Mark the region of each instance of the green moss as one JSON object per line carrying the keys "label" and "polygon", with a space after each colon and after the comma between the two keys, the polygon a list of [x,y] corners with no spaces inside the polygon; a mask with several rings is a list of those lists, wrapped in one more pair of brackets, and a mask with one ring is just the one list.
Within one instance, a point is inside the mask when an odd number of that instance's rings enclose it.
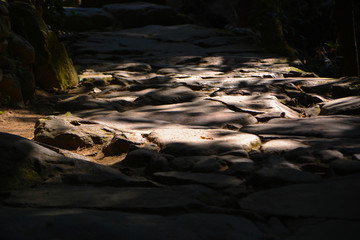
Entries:
{"label": "green moss", "polygon": [[34,73],[36,78],[36,82],[38,86],[49,89],[54,88],[65,89],[69,87],[75,86],[78,82],[77,74],[71,60],[68,56],[67,52],[63,44],[58,39],[55,33],[49,30],[47,26],[35,8],[27,3],[19,2],[14,2],[10,4],[10,9],[12,18],[13,28],[32,44],[35,49],[36,55],[34,66]]}
{"label": "green moss", "polygon": [[70,112],[66,112],[66,113],[61,116],[72,116],[72,113]]}
{"label": "green moss", "polygon": [[66,89],[69,87],[75,86],[78,82],[78,77],[75,69],[70,58],[69,57],[65,48],[63,44],[59,42],[59,41],[55,33],[49,30],[45,36],[45,50],[47,51],[47,55],[49,55],[51,59],[51,64],[56,76],[60,89]]}
{"label": "green moss", "polygon": [[8,176],[2,176],[0,182],[0,188],[4,190],[9,190],[23,188],[30,187],[35,185],[40,184],[44,181],[43,180],[39,174],[37,172],[30,168],[24,167],[20,167],[22,168],[17,169],[15,173],[10,171],[7,175]]}

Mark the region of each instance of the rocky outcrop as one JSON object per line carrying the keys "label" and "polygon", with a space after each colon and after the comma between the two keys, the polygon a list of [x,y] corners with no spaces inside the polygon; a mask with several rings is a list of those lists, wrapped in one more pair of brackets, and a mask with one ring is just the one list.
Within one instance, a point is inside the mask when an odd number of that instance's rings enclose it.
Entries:
{"label": "rocky outcrop", "polygon": [[[7,134],[0,134],[0,198],[2,221],[2,237],[13,239],[24,233],[31,236],[55,239],[63,236],[79,239],[105,238],[138,239],[152,238],[161,239],[342,239],[359,239],[359,224],[360,122],[357,97],[345,98],[343,90],[357,89],[357,79],[337,79],[319,78],[291,67],[286,59],[264,52],[245,31],[238,35],[228,31],[188,24],[171,26],[154,25],[110,32],[89,32],[73,33],[64,38],[82,71],[80,85],[56,96],[56,111],[66,114],[41,118],[36,124],[34,141]],[[14,228],[14,223],[21,226],[21,232]]]}
{"label": "rocky outcrop", "polygon": [[112,15],[108,12],[102,9],[96,8],[74,8],[64,7],[65,13],[64,30],[69,31],[80,31],[99,30],[103,30],[110,27],[114,24],[114,20]]}
{"label": "rocky outcrop", "polygon": [[76,85],[78,81],[76,72],[64,46],[59,41],[54,32],[50,31],[35,8],[29,3],[18,1],[14,1],[9,4],[2,2],[0,4],[0,68],[1,72],[0,81],[0,96],[1,100],[0,105],[12,105],[23,106],[24,103],[32,99],[36,86],[48,89],[64,89],[68,87]]}
{"label": "rocky outcrop", "polygon": [[51,89],[55,88],[60,89],[64,89],[68,87],[76,85],[78,82],[77,74],[71,60],[68,56],[64,45],[60,43],[55,33],[49,29],[35,8],[29,4],[15,1],[8,6],[11,13],[11,18],[13,29],[18,33],[28,40],[35,49],[36,55],[33,69],[37,86],[47,89]]}

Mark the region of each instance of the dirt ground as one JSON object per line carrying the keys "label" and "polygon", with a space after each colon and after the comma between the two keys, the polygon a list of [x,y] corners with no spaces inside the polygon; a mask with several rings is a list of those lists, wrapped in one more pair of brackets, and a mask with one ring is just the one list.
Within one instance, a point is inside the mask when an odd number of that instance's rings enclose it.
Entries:
{"label": "dirt ground", "polygon": [[0,132],[4,132],[13,134],[21,136],[30,139],[34,138],[34,127],[37,120],[45,116],[34,112],[28,109],[16,109],[0,108]]}

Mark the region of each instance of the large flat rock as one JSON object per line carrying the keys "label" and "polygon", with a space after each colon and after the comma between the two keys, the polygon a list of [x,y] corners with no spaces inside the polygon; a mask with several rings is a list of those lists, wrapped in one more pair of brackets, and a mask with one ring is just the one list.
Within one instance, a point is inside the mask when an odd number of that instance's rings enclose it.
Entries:
{"label": "large flat rock", "polygon": [[360,186],[360,174],[355,175],[342,178],[333,179],[317,183],[307,184],[302,184],[260,191],[250,195],[241,201],[241,206],[246,209],[269,215],[295,217],[308,217],[331,218],[360,220],[360,207],[359,209],[360,193],[358,190]]}
{"label": "large flat rock", "polygon": [[201,202],[188,196],[170,189],[158,188],[136,188],[126,187],[122,188],[108,187],[78,186],[53,185],[17,191],[13,191],[8,199],[5,200],[5,204],[15,206],[48,207],[71,208],[84,208],[111,209],[115,209],[119,210],[123,209],[132,210],[154,211],[158,210],[191,208],[196,206],[199,207],[203,205]]}
{"label": "large flat rock", "polygon": [[[33,141],[14,135],[4,133],[0,133],[0,189],[4,190],[28,187],[44,183],[45,181],[49,181],[61,183],[62,181],[68,182],[86,184],[97,184],[123,186],[146,186],[153,185],[147,179],[140,177],[135,177],[127,176],[112,168],[91,162],[82,156],[51,147],[47,148],[38,144]],[[57,152],[53,151],[52,149],[57,150]]]}
{"label": "large flat rock", "polygon": [[241,131],[256,134],[270,134],[277,135],[300,136],[314,137],[329,138],[360,138],[360,117],[354,116],[348,116],[338,115],[336,116],[321,116],[309,118],[291,119],[274,119],[269,121],[268,124],[251,125],[241,128]]}
{"label": "large flat rock", "polygon": [[154,130],[146,137],[151,141],[159,145],[163,152],[177,156],[202,156],[215,155],[217,154],[240,149],[250,150],[257,147],[261,144],[260,138],[256,135],[238,132],[216,129],[202,129],[180,128],[166,128]]}
{"label": "large flat rock", "polygon": [[280,102],[281,101],[274,96],[267,95],[261,96],[234,96],[228,95],[224,96],[209,98],[209,100],[222,102],[224,105],[232,107],[236,109],[237,107],[237,111],[245,111],[252,112],[256,114],[265,113],[278,113],[280,116],[280,113],[285,113],[284,117],[291,118],[298,118],[300,114],[296,112]]}
{"label": "large flat rock", "polygon": [[[126,116],[132,116],[133,118],[146,119],[156,121],[166,121],[170,123],[194,126],[213,127],[222,127],[227,124],[234,124],[239,126],[243,126],[257,123],[257,119],[248,113],[235,112],[228,109],[227,107],[220,103],[211,101],[206,101],[202,99],[198,99],[189,103],[168,104],[159,106],[149,106],[139,107],[133,110],[126,111],[122,113],[117,113],[117,115],[125,117]],[[95,120],[93,119],[99,120],[96,118],[89,118]]]}
{"label": "large flat rock", "polygon": [[360,238],[360,234],[359,230],[360,226],[360,221],[332,220],[328,220],[330,221],[325,221],[317,224],[313,224],[306,226],[302,227],[294,232],[290,237],[286,238],[286,240],[307,240],[311,239],[324,240],[336,240],[341,239],[352,240],[356,240]]}
{"label": "large flat rock", "polygon": [[220,188],[220,189],[232,187],[240,187],[243,183],[243,181],[235,177],[230,176],[222,174],[208,173],[200,173],[178,172],[159,172],[154,174],[154,177],[160,182],[171,184],[187,184],[191,183],[196,184],[201,184],[209,187],[216,188]]}
{"label": "large flat rock", "polygon": [[85,31],[97,29],[96,30],[104,29],[112,25],[114,20],[113,16],[108,12],[102,9],[96,8],[73,8],[65,7],[64,10],[65,17],[64,26],[66,30],[71,31]]}
{"label": "large flat rock", "polygon": [[232,216],[221,214],[212,214],[194,213],[173,215],[167,216],[134,214],[114,211],[101,211],[81,209],[23,209],[1,208],[0,213],[2,219],[1,234],[3,240],[18,239],[115,239],[121,238],[125,240],[129,239],[156,239],[161,240],[176,239],[180,240],[184,239],[195,240],[199,239],[250,240],[255,240],[266,239],[266,236],[258,228],[254,223],[240,216]]}
{"label": "large flat rock", "polygon": [[343,114],[354,115],[358,115],[360,112],[360,97],[358,96],[349,96],[351,97],[346,97],[328,101],[323,105],[320,114],[323,115],[336,115]]}
{"label": "large flat rock", "polygon": [[151,24],[166,25],[173,25],[186,23],[186,18],[180,15],[172,8],[168,6],[164,5],[159,5],[150,3],[140,2],[116,3],[103,6],[105,10],[113,14],[115,18],[119,21],[122,27],[127,28],[139,27]]}

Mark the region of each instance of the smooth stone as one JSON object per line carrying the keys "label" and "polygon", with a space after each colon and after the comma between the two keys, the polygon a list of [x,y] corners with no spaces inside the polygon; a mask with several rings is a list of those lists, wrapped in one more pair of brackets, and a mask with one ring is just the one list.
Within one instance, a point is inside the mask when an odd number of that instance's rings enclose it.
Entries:
{"label": "smooth stone", "polygon": [[124,63],[116,65],[112,67],[111,66],[112,70],[130,71],[135,72],[150,72],[152,69],[151,65],[146,63],[130,62],[128,63]]}
{"label": "smooth stone", "polygon": [[335,178],[320,182],[314,183],[292,185],[283,187],[260,191],[250,195],[241,201],[241,206],[245,209],[268,215],[284,216],[291,217],[307,217],[334,218],[354,220],[360,220],[360,207],[359,209],[360,193],[358,190],[360,186],[360,174],[350,176]]}
{"label": "smooth stone", "polygon": [[140,149],[135,150],[128,153],[125,159],[117,164],[116,165],[116,166],[123,167],[123,166],[131,168],[145,168],[147,171],[152,172],[165,171],[169,170],[169,165],[168,160],[165,155],[160,154],[156,151],[147,149],[146,148],[144,149],[140,148]]}
{"label": "smooth stone", "polygon": [[253,162],[253,160],[249,159],[248,156],[242,156],[226,155],[220,155],[222,156],[218,156],[218,159],[224,162],[229,165],[236,164],[236,163]]}
{"label": "smooth stone", "polygon": [[30,140],[15,135],[0,133],[0,160],[1,170],[0,185],[1,189],[11,189],[24,188],[41,184],[45,182],[60,183],[64,181],[74,181],[78,183],[83,183],[96,184],[102,182],[112,184],[119,186],[153,186],[154,184],[144,178],[138,177],[129,177],[112,168],[91,162],[84,157],[78,158],[77,155],[58,149],[57,152],[42,146]]}
{"label": "smooth stone", "polygon": [[233,150],[235,151],[230,151],[222,154],[221,156],[225,156],[228,155],[240,157],[245,158],[249,158],[249,155],[247,151],[245,150]]}
{"label": "smooth stone", "polygon": [[360,117],[354,116],[346,116],[338,115],[336,116],[321,116],[309,118],[291,119],[274,119],[270,120],[267,124],[255,125],[250,125],[242,127],[241,130],[243,132],[247,132],[260,135],[261,134],[271,134],[278,135],[299,136],[316,137],[327,138],[360,138]]}
{"label": "smooth stone", "polygon": [[135,104],[139,106],[148,105],[158,105],[171,104],[185,102],[189,102],[193,100],[197,97],[197,94],[189,88],[180,86],[181,87],[171,88],[167,88],[163,89],[155,90],[137,98],[134,102]]}
{"label": "smooth stone", "polygon": [[241,177],[244,176],[251,174],[255,171],[255,165],[253,161],[252,160],[248,160],[250,161],[237,162],[232,165],[226,170],[225,169],[224,173],[229,175]]}
{"label": "smooth stone", "polygon": [[331,168],[337,173],[342,174],[349,174],[353,173],[360,172],[360,162],[355,160],[335,160],[330,163]]}
{"label": "smooth stone", "polygon": [[224,130],[205,129],[167,128],[169,129],[159,129],[153,131],[146,137],[151,141],[159,145],[163,152],[177,156],[205,156],[214,155],[235,150],[249,150],[261,144],[260,138],[255,135]]}
{"label": "smooth stone", "polygon": [[119,23],[123,28],[132,28],[145,26],[150,25],[175,25],[179,24],[186,23],[186,18],[180,15],[172,8],[168,6],[164,5],[159,5],[150,3],[142,2],[135,2],[133,3],[129,2],[127,3],[115,3],[103,6],[104,10],[112,13]]}
{"label": "smooth stone", "polygon": [[[269,95],[259,96],[236,96],[226,95],[228,96],[215,97],[208,99],[214,101],[220,101],[220,103],[224,104],[229,107],[245,110],[246,111],[251,111],[257,114],[271,113],[275,113],[281,115],[285,114],[285,117],[290,118],[298,118],[299,114],[285,105],[281,103],[279,99],[274,96]],[[238,110],[236,111],[242,111]]]}
{"label": "smooth stone", "polygon": [[216,188],[220,189],[232,187],[240,187],[243,185],[243,181],[235,177],[225,175],[221,174],[209,173],[199,173],[181,172],[177,172],[171,171],[173,172],[158,172],[154,174],[154,179],[162,183],[173,184],[201,184],[212,188]]}
{"label": "smooth stone", "polygon": [[355,154],[352,155],[352,160],[360,161],[360,154],[357,153]]}
{"label": "smooth stone", "polygon": [[74,150],[80,147],[87,147],[92,146],[95,144],[102,144],[110,141],[113,137],[116,131],[104,125],[72,116],[49,116],[49,117],[38,120],[35,126],[34,139],[36,141],[57,147],[67,149]]}
{"label": "smooth stone", "polygon": [[197,200],[173,190],[160,188],[124,187],[119,188],[103,186],[105,187],[82,186],[46,185],[45,186],[17,191],[13,191],[10,197],[3,201],[9,206],[15,206],[51,208],[57,207],[60,208],[94,208],[106,210],[114,209],[121,210],[152,210],[179,209],[190,208],[195,206],[199,207],[204,205]]}
{"label": "smooth stone", "polygon": [[100,30],[109,27],[113,24],[114,20],[113,16],[108,12],[102,9],[98,8],[83,8],[65,7],[64,10],[65,17],[64,20],[64,28],[68,31],[79,31]]}
{"label": "smooth stone", "polygon": [[22,239],[26,236],[36,239],[53,239],[64,238],[73,240],[78,239],[116,239],[120,238],[126,240],[138,239],[179,240],[187,239],[190,240],[207,239],[241,240],[258,240],[267,239],[266,235],[260,231],[256,224],[243,217],[212,213],[192,213],[164,215],[128,213],[117,211],[104,211],[75,208],[66,209],[56,208],[50,209],[38,208],[0,208],[0,214],[3,220],[2,227],[2,239],[6,240],[13,239]]}
{"label": "smooth stone", "polygon": [[311,147],[299,141],[287,139],[277,139],[275,140],[271,140],[263,144],[262,144],[261,148],[264,153],[268,153],[275,154],[273,153],[281,154],[285,152],[287,152],[300,148],[306,148]]}
{"label": "smooth stone", "polygon": [[314,156],[320,159],[321,162],[325,163],[329,163],[333,161],[339,160],[343,160],[344,159],[344,155],[340,152],[336,150],[332,150],[328,149],[326,150],[322,150],[314,152]]}
{"label": "smooth stone", "polygon": [[225,163],[219,159],[215,158],[206,158],[208,159],[203,159],[195,163],[192,169],[192,171],[197,172],[216,172],[220,170],[221,168],[225,166]]}
{"label": "smooth stone", "polygon": [[[126,111],[118,115],[126,116],[130,116],[149,119],[166,121],[178,124],[194,126],[201,126],[221,128],[227,125],[237,125],[240,127],[251,124],[256,124],[257,122],[255,117],[247,113],[234,112],[219,104],[200,99],[189,102],[168,104],[153,106],[147,106],[139,107],[133,110]],[[151,103],[150,99],[147,99]]]}
{"label": "smooth stone", "polygon": [[289,237],[285,238],[285,240],[306,240],[310,239],[325,240],[336,240],[341,239],[352,240],[356,240],[360,238],[360,232],[358,231],[360,227],[360,221],[348,221],[340,219],[339,220],[333,219],[335,220],[327,220],[317,224],[310,224],[295,230],[293,234]]}
{"label": "smooth stone", "polygon": [[317,158],[313,156],[313,154],[311,148],[305,147],[307,148],[297,148],[293,150],[289,151],[284,154],[284,158],[288,161],[294,163],[309,163],[316,162],[317,160]]}
{"label": "smooth stone", "polygon": [[58,101],[56,104],[56,108],[60,110],[69,111],[87,110],[90,109],[98,109],[117,110],[118,106],[115,104],[104,100],[98,99],[92,96],[84,95],[77,96]]}
{"label": "smooth stone", "polygon": [[284,167],[273,168],[263,167],[263,168],[255,172],[255,175],[253,181],[257,182],[257,184],[259,184],[263,183],[264,185],[268,184],[285,183],[301,183],[319,181],[320,177],[314,174],[306,172],[304,172],[300,170],[292,168]]}
{"label": "smooth stone", "polygon": [[121,154],[129,152],[131,144],[132,145],[140,145],[145,143],[145,140],[140,134],[136,133],[124,133],[123,131],[123,133],[115,135],[111,141],[106,144],[103,148],[103,153],[107,156],[121,155]]}
{"label": "smooth stone", "polygon": [[94,145],[94,143],[90,136],[85,133],[72,124],[64,118],[52,116],[45,119],[39,119],[35,126],[34,140],[43,143],[61,148],[67,149],[74,150],[80,147],[88,147]]}
{"label": "smooth stone", "polygon": [[229,32],[221,29],[212,28],[208,28],[193,24],[183,24],[185,25],[165,26],[161,26],[151,25],[136,29],[125,30],[122,32],[129,33],[140,32],[146,36],[151,36],[152,39],[156,39],[161,40],[165,42],[191,42],[195,41],[199,39],[212,37],[219,34],[222,35],[229,35]]}
{"label": "smooth stone", "polygon": [[332,100],[327,101],[323,106],[322,106],[320,114],[323,115],[338,115],[342,114],[347,115],[356,115],[360,113],[360,97],[358,96],[352,96],[348,97]]}
{"label": "smooth stone", "polygon": [[192,169],[197,162],[211,161],[212,162],[217,160],[213,157],[209,156],[183,156],[181,157],[177,157],[173,159],[170,163],[170,167],[174,170],[179,171],[187,171]]}

